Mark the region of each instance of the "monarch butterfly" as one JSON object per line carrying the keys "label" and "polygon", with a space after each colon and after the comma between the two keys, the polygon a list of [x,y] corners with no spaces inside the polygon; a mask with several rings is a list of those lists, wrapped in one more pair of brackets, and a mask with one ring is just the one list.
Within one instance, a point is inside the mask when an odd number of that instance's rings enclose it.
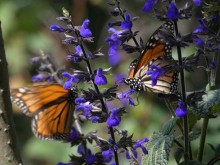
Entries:
{"label": "monarch butterfly", "polygon": [[[172,50],[171,46],[167,43],[162,43],[164,42],[160,41],[158,35],[160,30],[164,28],[171,30],[172,32],[174,31],[174,27],[173,22],[169,21],[160,26],[153,34],[150,38],[145,49],[141,55],[141,56],[136,59],[132,62],[131,63],[129,67],[129,75],[127,79],[124,79],[124,83],[128,85],[133,89],[139,91],[143,90],[144,91],[159,93],[166,94],[172,94],[176,93],[177,89],[177,85],[178,77],[177,72],[172,71],[172,64],[174,60],[173,59],[171,55],[172,55]],[[158,78],[157,81],[156,85],[152,86],[152,80],[151,76],[146,74],[150,69],[150,65],[154,65],[158,67],[162,68],[166,70],[166,73]]]}
{"label": "monarch butterfly", "polygon": [[76,89],[66,90],[59,84],[51,84],[42,83],[33,85],[29,88],[24,87],[11,90],[11,98],[13,103],[14,103],[28,116],[34,117],[32,121],[32,130],[36,137],[43,139],[52,140],[52,139],[57,140],[63,140],[67,139],[71,130],[73,119],[73,113],[75,106],[74,101],[77,96]]}

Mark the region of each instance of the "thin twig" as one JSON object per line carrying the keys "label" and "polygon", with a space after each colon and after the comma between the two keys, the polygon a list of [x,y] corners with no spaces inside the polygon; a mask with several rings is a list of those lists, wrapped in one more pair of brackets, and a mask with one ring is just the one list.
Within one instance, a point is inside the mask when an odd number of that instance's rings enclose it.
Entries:
{"label": "thin twig", "polygon": [[198,160],[202,162],[204,149],[206,137],[206,134],[209,121],[209,118],[204,118],[203,120],[203,124],[201,134],[199,149],[197,157]]}
{"label": "thin twig", "polygon": [[[100,101],[102,106],[102,110],[107,113],[109,113],[105,103],[103,99],[104,98],[100,98]],[[93,73],[91,65],[89,61],[90,60],[85,60],[86,64],[87,64],[88,70],[90,75],[93,75]],[[113,127],[108,127],[111,135],[111,137],[113,140],[114,141],[115,141],[115,137]],[[88,58],[83,45],[80,42],[80,46],[81,48],[85,59],[89,59]],[[116,165],[119,165],[118,155],[116,150],[114,150],[114,154],[115,160]],[[100,92],[98,86],[95,84],[93,79],[91,79],[91,80],[96,91],[99,96],[100,94]],[[78,32],[79,31],[74,30],[76,31],[74,31],[77,38],[80,38],[80,36]],[[74,29],[74,25],[72,24],[73,29]]]}
{"label": "thin twig", "polygon": [[[188,163],[189,155],[189,143],[188,130],[189,132],[188,123],[188,115],[187,115],[183,118],[184,134],[184,161],[185,165],[189,164]],[[181,90],[182,98],[182,100],[185,104],[186,102],[186,94],[185,85],[184,74],[184,70],[181,70],[180,73]],[[181,47],[179,46],[177,46],[178,61],[180,66],[184,65],[183,64],[182,59]],[[178,31],[177,21],[174,21],[176,35],[178,35],[179,32]]]}

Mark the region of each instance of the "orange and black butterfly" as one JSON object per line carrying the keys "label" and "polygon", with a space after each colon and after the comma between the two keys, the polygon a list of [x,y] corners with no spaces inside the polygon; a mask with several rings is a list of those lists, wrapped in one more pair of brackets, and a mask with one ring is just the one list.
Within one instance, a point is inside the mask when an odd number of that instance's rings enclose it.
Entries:
{"label": "orange and black butterfly", "polygon": [[[139,58],[136,59],[130,64],[129,69],[129,77],[126,79],[124,79],[124,83],[128,85],[133,89],[139,91],[145,91],[166,94],[172,94],[176,93],[177,89],[178,74],[172,69],[173,60],[172,55],[172,47],[168,44],[170,43],[165,43],[160,40],[158,36],[159,32],[164,28],[170,30],[173,34],[174,28],[174,24],[170,21],[169,21],[160,26],[153,34],[150,38],[145,49]],[[152,86],[152,80],[151,76],[146,74],[150,69],[151,64],[157,66],[166,70],[166,73],[162,76],[159,77],[155,86]]]}
{"label": "orange and black butterfly", "polygon": [[42,139],[55,140],[63,140],[67,139],[70,133],[73,120],[73,113],[75,108],[74,101],[77,96],[76,88],[69,90],[65,90],[62,85],[56,84],[41,83],[33,85],[29,88],[24,87],[11,90],[11,94],[12,102],[14,103],[28,116],[34,117],[32,121],[32,130],[36,136]]}

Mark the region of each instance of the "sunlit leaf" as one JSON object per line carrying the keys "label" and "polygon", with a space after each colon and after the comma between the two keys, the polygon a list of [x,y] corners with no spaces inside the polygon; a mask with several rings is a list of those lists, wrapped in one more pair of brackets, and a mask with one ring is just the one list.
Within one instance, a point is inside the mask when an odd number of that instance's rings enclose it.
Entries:
{"label": "sunlit leaf", "polygon": [[189,130],[190,132],[196,123],[197,123],[198,119],[195,114],[193,114],[190,110],[188,113],[188,120],[189,126]]}
{"label": "sunlit leaf", "polygon": [[178,118],[173,118],[171,119],[164,124],[162,128],[163,135],[168,135],[176,124],[178,120]]}
{"label": "sunlit leaf", "polygon": [[154,132],[150,139],[150,140],[146,145],[147,148],[149,152],[148,155],[143,156],[142,159],[142,164],[147,165],[164,165],[168,164],[170,150],[174,139],[174,135],[163,135],[163,133],[161,132]]}
{"label": "sunlit leaf", "polygon": [[[213,113],[219,111],[220,97],[220,90],[213,90],[209,91],[202,95],[202,99],[196,102],[195,101],[195,105],[190,107],[190,110],[199,117],[206,117],[211,113]],[[213,110],[212,109],[213,106],[215,106]],[[210,110],[211,108],[211,112]]]}
{"label": "sunlit leaf", "polygon": [[174,158],[175,158],[177,164],[179,164],[182,157],[183,157],[184,151],[183,149],[178,147],[175,152],[174,154]]}

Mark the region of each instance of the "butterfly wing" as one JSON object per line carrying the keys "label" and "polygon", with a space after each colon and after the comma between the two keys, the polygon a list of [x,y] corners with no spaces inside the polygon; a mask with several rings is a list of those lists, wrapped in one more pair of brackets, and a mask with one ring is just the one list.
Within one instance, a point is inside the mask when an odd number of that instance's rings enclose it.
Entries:
{"label": "butterfly wing", "polygon": [[128,78],[129,77],[130,78],[134,77],[135,71],[135,69],[139,60],[139,58],[138,58],[134,60],[133,60],[130,65],[128,70],[129,72]]}
{"label": "butterfly wing", "polygon": [[[173,62],[172,55],[172,47],[167,43],[162,42],[159,38],[158,34],[161,29],[166,28],[172,31],[173,32],[174,31],[174,27],[173,22],[169,21],[160,26],[153,34],[150,38],[145,49],[140,57],[134,60],[130,65],[129,70],[129,74],[128,79],[124,81],[126,83],[131,85],[131,87],[137,90],[142,90],[150,92],[169,94],[174,93],[177,91],[177,83],[178,77],[177,73],[171,70],[172,69],[166,69],[171,67]],[[167,70],[166,74],[158,78],[156,86],[152,86],[152,81],[151,76],[146,74],[146,73],[149,69],[151,64],[153,64],[161,68],[163,68]]]}
{"label": "butterfly wing", "polygon": [[145,49],[142,54],[138,60],[137,64],[134,70],[134,76],[140,68],[154,59],[164,56],[165,56],[168,58],[173,58],[171,57],[172,53],[172,48],[168,44],[164,43],[163,42],[159,40],[158,35],[159,31],[164,28],[166,28],[172,31],[173,33],[174,29],[174,26],[172,22],[170,20],[159,27],[153,34],[150,38],[145,48]]}
{"label": "butterfly wing", "polygon": [[[143,85],[143,90],[145,91],[157,93],[169,94],[173,94],[177,93],[177,88],[178,76],[177,72],[173,72],[171,64],[173,63],[172,59],[157,58],[156,60],[153,60],[147,64],[141,67],[143,68],[139,69],[134,78],[138,79],[139,78],[141,77],[141,81]],[[160,76],[157,80],[157,84],[154,86],[152,86],[152,81],[151,76],[146,74],[150,67],[150,65],[155,65],[166,70],[166,73],[162,76]]]}
{"label": "butterfly wing", "polygon": [[40,84],[32,86],[31,88],[22,88],[12,89],[11,94],[13,103],[15,103],[26,115],[30,116],[34,116],[32,123],[32,129],[35,135],[40,138],[47,139],[55,139],[59,140],[62,139],[67,138],[70,132],[73,119],[73,109],[74,111],[73,99],[71,95],[69,90],[65,90],[61,85],[57,84]]}

